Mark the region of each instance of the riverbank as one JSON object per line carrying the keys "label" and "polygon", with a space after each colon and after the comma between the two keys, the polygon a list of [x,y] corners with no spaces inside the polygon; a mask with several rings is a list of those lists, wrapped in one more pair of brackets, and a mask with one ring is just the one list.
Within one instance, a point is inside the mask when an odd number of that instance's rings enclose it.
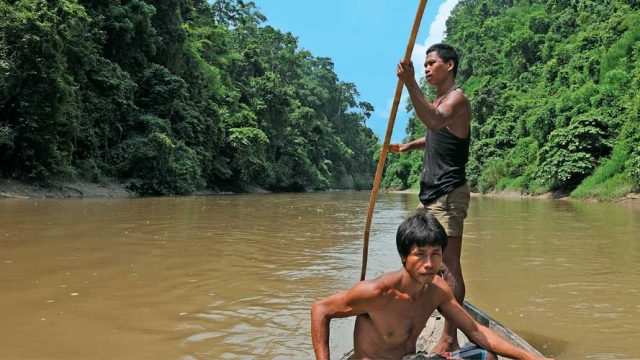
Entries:
{"label": "riverbank", "polygon": [[4,179],[0,179],[0,198],[52,198],[56,199],[75,198],[123,198],[136,197],[136,194],[126,189],[123,185],[115,184],[102,184],[82,182],[76,182],[52,183],[48,186],[42,186],[33,184],[29,184],[21,181]]}
{"label": "riverbank", "polygon": [[[48,185],[42,185],[32,184],[17,180],[9,179],[0,179],[0,199],[5,198],[23,199],[34,198],[68,199],[93,198],[126,198],[139,197],[140,195],[127,189],[125,184],[115,183],[94,183],[77,181],[75,182],[64,182],[62,181],[52,182]],[[224,194],[247,193],[270,193],[266,190],[261,188],[246,185],[242,186],[238,185],[227,189],[205,190],[195,192],[190,195],[205,195]]]}
{"label": "riverbank", "polygon": [[[54,182],[47,186],[31,184],[16,180],[0,179],[0,198],[44,198],[61,199],[82,198],[125,198],[138,197],[139,195],[129,190],[122,184],[113,183],[103,184],[83,182]],[[501,191],[503,192],[478,193],[472,192],[471,197],[503,198],[555,199],[569,200],[568,193],[547,193],[533,196],[513,191]],[[198,192],[192,195],[206,195],[232,193],[269,193],[264,189],[252,187],[244,187],[229,191],[217,191],[213,190]],[[614,202],[640,201],[640,193],[630,193],[624,197],[612,200]],[[403,193],[418,194],[418,188],[396,191],[387,191],[391,193]],[[592,199],[585,201],[597,201]]]}
{"label": "riverbank", "polygon": [[[537,195],[522,194],[522,193],[515,191],[502,191],[498,192],[491,192],[487,193],[473,192],[471,193],[471,197],[499,198],[506,199],[533,199],[556,200],[571,200],[568,193],[558,192],[550,192]],[[630,193],[621,198],[611,200],[610,202],[619,202],[640,201],[640,193]],[[388,191],[391,193],[401,193],[418,194],[420,189],[412,189],[393,191]],[[595,199],[584,199],[584,201],[602,202]]]}

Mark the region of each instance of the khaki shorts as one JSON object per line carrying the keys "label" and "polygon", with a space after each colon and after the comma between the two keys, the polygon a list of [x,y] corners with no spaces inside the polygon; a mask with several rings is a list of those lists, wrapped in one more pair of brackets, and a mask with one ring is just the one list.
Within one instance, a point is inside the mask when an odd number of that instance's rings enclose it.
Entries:
{"label": "khaki shorts", "polygon": [[462,236],[464,219],[466,218],[470,200],[470,191],[467,183],[455,189],[451,192],[441,196],[435,201],[425,206],[421,202],[418,208],[423,207],[430,213],[436,217],[447,233],[448,237],[458,236]]}

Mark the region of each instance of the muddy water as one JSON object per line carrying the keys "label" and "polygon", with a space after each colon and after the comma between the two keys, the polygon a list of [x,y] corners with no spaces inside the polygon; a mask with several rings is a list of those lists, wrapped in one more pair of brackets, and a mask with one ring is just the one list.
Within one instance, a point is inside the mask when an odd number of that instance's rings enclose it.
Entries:
{"label": "muddy water", "polygon": [[[0,200],[0,359],[303,359],[312,357],[309,335],[309,308],[314,300],[349,286],[359,278],[362,234],[369,192],[289,195],[255,195],[107,200]],[[561,359],[640,359],[640,206],[636,204],[603,204],[560,201],[473,199],[466,227],[463,254],[468,299],[522,335],[545,353]],[[393,239],[398,223],[418,204],[414,194],[384,194],[379,197],[371,238],[368,278],[400,266]],[[351,346],[352,319],[332,323],[332,351],[335,357]]]}

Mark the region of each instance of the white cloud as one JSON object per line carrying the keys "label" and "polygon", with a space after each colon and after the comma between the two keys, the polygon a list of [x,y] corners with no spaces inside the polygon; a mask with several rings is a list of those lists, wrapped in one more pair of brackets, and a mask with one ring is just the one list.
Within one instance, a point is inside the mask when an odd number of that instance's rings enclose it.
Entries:
{"label": "white cloud", "polygon": [[419,79],[424,76],[424,69],[423,65],[425,60],[426,55],[425,54],[427,47],[421,44],[415,44],[411,57],[411,61],[413,62],[416,75],[416,79]]}
{"label": "white cloud", "polygon": [[425,42],[425,47],[441,42],[444,38],[446,30],[446,21],[449,17],[453,9],[460,0],[446,0],[440,7],[438,13],[435,18],[430,28],[429,34]]}
{"label": "white cloud", "polygon": [[434,20],[431,24],[428,36],[424,43],[425,44],[415,44],[411,58],[416,69],[416,78],[418,79],[424,76],[423,70],[423,66],[426,56],[425,52],[428,47],[434,44],[441,42],[444,38],[446,31],[446,21],[449,17],[453,9],[460,0],[446,0],[439,8],[438,12]]}

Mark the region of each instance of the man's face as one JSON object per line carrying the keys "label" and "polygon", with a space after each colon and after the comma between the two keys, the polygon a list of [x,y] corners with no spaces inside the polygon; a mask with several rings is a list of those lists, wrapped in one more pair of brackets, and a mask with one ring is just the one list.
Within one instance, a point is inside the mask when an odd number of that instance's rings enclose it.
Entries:
{"label": "man's face", "polygon": [[425,60],[425,73],[426,79],[429,84],[434,86],[446,79],[449,73],[449,69],[453,70],[453,60],[445,63],[440,57],[436,51],[431,51],[433,52],[428,53]]}
{"label": "man's face", "polygon": [[436,274],[442,263],[442,250],[440,246],[433,247],[431,246],[420,247],[414,246],[406,258],[405,269],[415,280],[423,284],[428,284],[432,282]]}

